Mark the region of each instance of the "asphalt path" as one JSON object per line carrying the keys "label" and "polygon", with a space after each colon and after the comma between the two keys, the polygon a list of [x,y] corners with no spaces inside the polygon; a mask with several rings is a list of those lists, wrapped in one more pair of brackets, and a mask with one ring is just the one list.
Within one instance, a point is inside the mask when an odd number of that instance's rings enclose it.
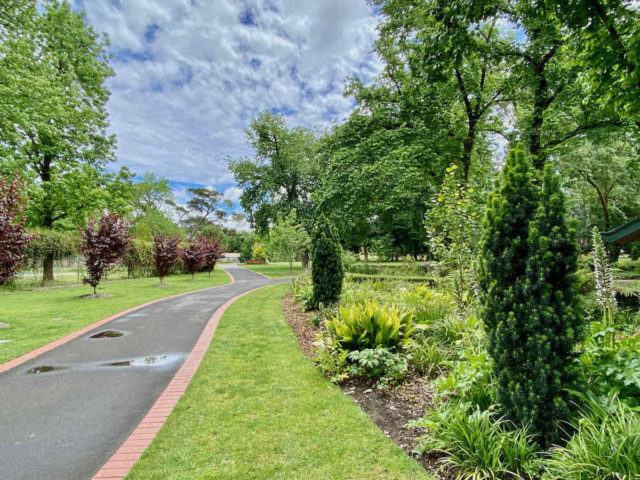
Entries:
{"label": "asphalt path", "polygon": [[[0,480],[63,480],[90,479],[115,452],[143,418],[178,370],[192,349],[213,312],[230,298],[255,288],[284,281],[268,279],[251,271],[235,267],[225,267],[236,278],[234,283],[160,301],[109,322],[90,332],[0,375]],[[116,331],[122,337],[90,338],[103,331]]]}

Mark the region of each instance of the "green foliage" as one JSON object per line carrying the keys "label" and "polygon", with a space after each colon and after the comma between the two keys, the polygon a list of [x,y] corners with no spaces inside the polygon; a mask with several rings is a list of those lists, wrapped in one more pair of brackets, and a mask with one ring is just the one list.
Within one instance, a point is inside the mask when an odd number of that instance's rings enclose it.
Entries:
{"label": "green foliage", "polygon": [[296,210],[293,210],[285,217],[279,214],[275,222],[269,232],[268,249],[270,253],[270,257],[282,259],[289,262],[291,272],[293,269],[293,263],[297,256],[310,246],[310,239],[304,228],[298,223]]}
{"label": "green foliage", "polygon": [[449,294],[437,291],[425,285],[418,285],[415,289],[402,291],[399,296],[399,300],[413,308],[415,321],[421,324],[432,325],[454,313],[456,305],[454,300]]}
{"label": "green foliage", "polygon": [[453,397],[486,410],[491,406],[493,383],[491,377],[492,366],[491,359],[486,352],[475,353],[466,349],[462,354],[462,359],[446,362],[450,373],[437,379],[434,384],[438,398],[448,398]]}
{"label": "green foliage", "polygon": [[49,256],[57,260],[78,257],[81,253],[81,237],[78,231],[65,232],[43,229],[34,229],[29,232],[35,236],[24,248],[24,252],[29,262],[34,266],[39,263],[45,258]]}
{"label": "green foliage", "polygon": [[534,430],[542,434],[542,442],[549,442],[555,433],[556,421],[567,418],[566,389],[576,374],[571,367],[574,347],[580,337],[582,318],[575,309],[575,292],[573,276],[576,267],[577,253],[572,231],[564,225],[564,197],[552,168],[546,168],[542,184],[542,194],[538,193],[532,181],[528,160],[518,146],[509,152],[500,188],[490,197],[482,246],[481,286],[484,299],[483,318],[489,337],[489,352],[493,358],[498,402],[509,419],[519,424],[530,424]]}
{"label": "green foliage", "polygon": [[294,301],[300,304],[303,309],[307,310],[313,308],[313,285],[310,276],[306,275],[303,275],[293,280],[290,284],[290,288]]}
{"label": "green foliage", "polygon": [[394,306],[381,305],[376,301],[365,301],[364,304],[354,304],[349,307],[339,306],[338,314],[326,322],[327,330],[336,337],[342,348],[351,351],[383,347],[395,352],[399,351],[409,343],[414,329],[413,322],[413,312],[409,310],[401,310]]}
{"label": "green foliage", "polygon": [[152,242],[155,237],[159,235],[173,235],[182,233],[182,229],[177,225],[164,213],[156,209],[150,207],[145,209],[143,213],[135,218],[132,228],[132,231],[136,237],[147,241]]}
{"label": "green foliage", "polygon": [[577,430],[565,446],[553,448],[551,457],[545,462],[547,471],[543,478],[549,480],[631,479],[640,478],[640,412],[627,406],[623,403],[614,401],[611,408],[604,408],[594,402],[589,402],[588,407],[584,409],[577,425]]}
{"label": "green foliage", "polygon": [[[621,400],[633,406],[640,406],[640,336],[625,335],[600,322],[593,322],[590,326],[590,338],[585,344],[579,361],[584,373],[584,377],[590,389],[594,391],[600,398],[604,398],[612,391],[617,392]],[[618,336],[618,340],[610,346],[605,343],[604,339],[606,335]]]}
{"label": "green foliage", "polygon": [[309,229],[312,224],[311,206],[308,200],[314,181],[313,169],[314,147],[315,140],[312,132],[302,127],[288,128],[284,116],[265,111],[252,120],[246,134],[248,143],[255,153],[255,158],[230,159],[229,168],[242,191],[241,204],[248,217],[249,221],[260,235],[266,234],[270,223],[275,222],[278,214],[288,215],[290,211],[295,209],[302,224]]}
{"label": "green foliage", "polygon": [[358,351],[350,351],[346,358],[351,364],[348,368],[349,375],[363,375],[377,380],[376,385],[377,388],[384,388],[388,386],[399,382],[405,377],[408,369],[408,365],[406,356],[393,352],[386,348],[382,347],[378,347],[374,349],[366,349]]}
{"label": "green foliage", "polygon": [[252,247],[251,254],[251,259],[256,260],[266,260],[267,257],[267,253],[266,249],[263,244],[259,242],[255,242]]}
{"label": "green foliage", "polygon": [[453,164],[446,169],[445,178],[440,190],[432,199],[432,207],[426,214],[425,225],[429,241],[429,248],[437,260],[455,271],[460,287],[459,291],[465,290],[469,283],[470,269],[474,255],[480,229],[480,207],[472,197],[473,189],[459,179],[456,173],[457,166]]}
{"label": "green foliage", "polygon": [[[145,172],[142,177],[141,181],[135,184],[134,189],[134,204],[137,210],[141,212],[146,212],[150,210],[158,210],[165,205],[173,202],[173,194],[168,179],[154,174],[150,172]],[[158,234],[162,232],[154,232],[154,234]]]}
{"label": "green foliage", "polygon": [[344,275],[342,260],[342,249],[334,226],[322,215],[314,227],[312,239],[312,278],[314,291],[313,296],[314,305],[319,306],[320,304],[327,305],[339,301]]}
{"label": "green foliage", "polygon": [[447,369],[446,361],[450,358],[451,353],[442,346],[433,338],[423,335],[414,334],[412,341],[408,344],[407,349],[410,365],[420,374],[426,378],[430,378],[438,376],[444,373]]}
{"label": "green foliage", "polygon": [[457,480],[531,480],[537,478],[540,467],[539,451],[531,432],[526,428],[514,431],[511,424],[493,413],[474,408],[469,413],[469,405],[450,402],[446,407],[431,411],[427,417],[410,424],[426,428],[429,434],[421,445],[420,450],[433,449],[444,454],[441,463],[457,469]]}
{"label": "green foliage", "polygon": [[124,257],[124,264],[126,265],[129,278],[130,277],[148,277],[156,275],[155,274],[154,242],[149,241],[138,238],[133,238]]}

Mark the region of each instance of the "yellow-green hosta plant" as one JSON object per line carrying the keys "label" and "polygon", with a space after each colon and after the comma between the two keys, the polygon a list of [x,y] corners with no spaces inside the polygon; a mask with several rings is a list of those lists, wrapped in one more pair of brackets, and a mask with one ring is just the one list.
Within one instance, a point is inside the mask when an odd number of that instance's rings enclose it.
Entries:
{"label": "yellow-green hosta plant", "polygon": [[338,314],[326,322],[327,329],[337,340],[344,349],[351,351],[382,347],[392,350],[399,350],[408,344],[414,329],[412,310],[402,310],[394,305],[382,305],[376,301],[367,300],[363,303],[356,303],[349,306],[339,306]]}

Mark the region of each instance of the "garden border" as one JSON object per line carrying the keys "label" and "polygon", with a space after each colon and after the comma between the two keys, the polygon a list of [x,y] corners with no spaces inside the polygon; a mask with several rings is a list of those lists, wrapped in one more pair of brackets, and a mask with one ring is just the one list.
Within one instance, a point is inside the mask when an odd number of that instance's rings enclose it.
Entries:
{"label": "garden border", "polygon": [[229,283],[212,287],[207,287],[200,289],[173,295],[156,299],[130,308],[93,323],[42,346],[8,361],[0,365],[0,374],[4,373],[60,346],[65,344],[106,323],[145,307],[164,300],[175,298],[193,293],[229,285],[235,283],[235,279],[231,273],[225,269],[219,268],[226,272],[230,279]]}
{"label": "garden border", "polygon": [[227,309],[237,300],[256,291],[273,285],[264,285],[240,294],[228,300],[215,311],[207,323],[201,335],[185,361],[144,417],[124,442],[113,455],[92,478],[92,480],[121,480],[125,478],[164,425],[169,416],[184,393],[198,369],[211,343],[220,320]]}

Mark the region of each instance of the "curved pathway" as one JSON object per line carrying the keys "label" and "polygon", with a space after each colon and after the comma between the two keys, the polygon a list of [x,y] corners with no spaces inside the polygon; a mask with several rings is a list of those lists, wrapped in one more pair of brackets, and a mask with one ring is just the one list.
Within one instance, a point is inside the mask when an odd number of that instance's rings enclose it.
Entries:
{"label": "curved pathway", "polygon": [[[236,281],[230,284],[159,301],[113,320],[75,339],[14,368],[0,375],[0,479],[15,480],[59,480],[89,479],[109,460],[145,416],[156,400],[163,392],[195,345],[214,312],[228,300],[259,287],[288,280],[269,280],[258,274],[238,267],[226,267]],[[107,330],[125,334],[114,338],[90,338],[96,334]],[[46,371],[47,367],[56,367],[54,371]]]}

